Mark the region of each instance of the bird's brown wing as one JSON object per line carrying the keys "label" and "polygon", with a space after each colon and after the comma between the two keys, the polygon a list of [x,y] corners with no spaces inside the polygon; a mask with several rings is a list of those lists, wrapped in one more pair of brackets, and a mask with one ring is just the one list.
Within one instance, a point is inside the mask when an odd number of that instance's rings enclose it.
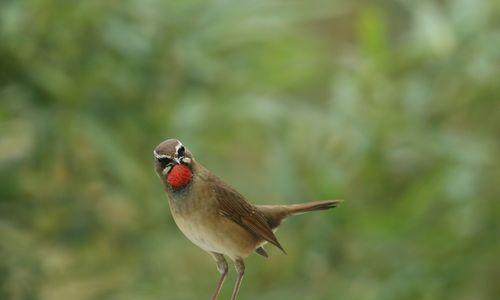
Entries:
{"label": "bird's brown wing", "polygon": [[212,182],[212,187],[215,192],[219,206],[220,213],[241,226],[257,237],[263,239],[279,248],[282,252],[286,253],[274,234],[263,214],[255,207],[246,201],[242,195],[219,179],[214,176],[211,180]]}

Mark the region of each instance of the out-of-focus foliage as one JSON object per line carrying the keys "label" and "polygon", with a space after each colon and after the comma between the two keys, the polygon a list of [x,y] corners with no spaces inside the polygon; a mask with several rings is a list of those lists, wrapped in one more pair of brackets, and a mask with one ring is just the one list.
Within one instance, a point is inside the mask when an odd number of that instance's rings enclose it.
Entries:
{"label": "out-of-focus foliage", "polygon": [[[173,223],[162,187],[152,170],[152,149],[166,137],[179,137],[204,165],[236,187],[254,203],[288,203],[341,197],[347,201],[334,211],[297,217],[286,222],[277,235],[289,253],[286,257],[270,247],[271,260],[250,256],[241,299],[493,299],[500,295],[499,163],[500,131],[500,7],[498,1],[455,0],[435,1],[280,1],[175,1],[153,0],[106,1],[5,0],[0,3],[0,299],[126,299],[209,299],[219,275],[211,258],[184,238]],[[234,278],[232,273],[221,296],[228,299]]]}

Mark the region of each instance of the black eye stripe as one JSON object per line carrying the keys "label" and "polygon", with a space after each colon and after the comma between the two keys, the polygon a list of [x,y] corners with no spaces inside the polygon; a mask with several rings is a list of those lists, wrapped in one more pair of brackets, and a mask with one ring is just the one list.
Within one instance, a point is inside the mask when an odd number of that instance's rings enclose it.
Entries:
{"label": "black eye stripe", "polygon": [[161,164],[166,165],[172,162],[172,159],[171,159],[167,157],[163,157],[161,158],[156,159],[161,163]]}

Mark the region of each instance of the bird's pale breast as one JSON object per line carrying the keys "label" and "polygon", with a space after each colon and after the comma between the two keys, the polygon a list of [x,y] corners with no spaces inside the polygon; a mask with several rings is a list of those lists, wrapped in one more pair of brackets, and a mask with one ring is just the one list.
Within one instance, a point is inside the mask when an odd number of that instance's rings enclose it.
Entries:
{"label": "bird's pale breast", "polygon": [[199,247],[206,251],[214,252],[226,255],[234,259],[238,257],[246,257],[253,252],[262,241],[242,227],[224,216],[220,215],[216,201],[213,195],[206,191],[202,193],[190,193],[190,195],[200,195],[200,197],[188,196],[180,198],[170,197],[170,207],[175,222],[183,234],[192,242]]}

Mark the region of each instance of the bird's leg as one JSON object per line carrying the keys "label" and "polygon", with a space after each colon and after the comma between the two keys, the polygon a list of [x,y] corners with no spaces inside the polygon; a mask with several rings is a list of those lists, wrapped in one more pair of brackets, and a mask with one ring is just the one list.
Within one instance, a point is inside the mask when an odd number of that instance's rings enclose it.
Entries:
{"label": "bird's leg", "polygon": [[228,265],[223,255],[219,254],[220,253],[211,252],[212,257],[216,260],[217,266],[218,271],[220,272],[221,276],[217,285],[216,288],[215,292],[212,298],[212,300],[217,300],[218,297],[220,293],[228,272]]}
{"label": "bird's leg", "polygon": [[236,300],[240,289],[244,273],[245,269],[245,267],[243,259],[239,258],[238,257],[235,261],[235,265],[237,273],[237,278],[236,283],[234,287],[232,295],[231,300]]}

